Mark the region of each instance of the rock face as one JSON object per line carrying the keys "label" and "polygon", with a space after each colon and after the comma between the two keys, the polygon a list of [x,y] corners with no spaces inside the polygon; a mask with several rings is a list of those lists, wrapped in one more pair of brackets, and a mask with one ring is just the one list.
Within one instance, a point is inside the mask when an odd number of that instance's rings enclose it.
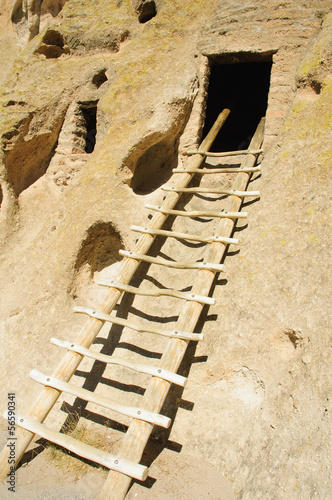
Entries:
{"label": "rock face", "polygon": [[[202,137],[210,77],[215,66],[258,63],[271,63],[262,170],[250,185],[262,193],[259,201],[245,206],[250,218],[236,227],[241,243],[239,252],[231,246],[225,261],[226,279],[218,278],[214,290],[215,301],[200,323],[206,340],[188,355],[189,382],[182,396],[172,390],[164,409],[176,417],[166,447],[152,443],[152,475],[158,479],[149,490],[135,483],[127,498],[262,498],[281,499],[328,498],[330,490],[331,437],[329,298],[329,237],[328,226],[331,168],[331,112],[332,90],[331,67],[332,19],[328,1],[224,1],[48,0],[43,2],[3,0],[0,6],[0,130],[1,146],[0,169],[0,281],[1,285],[0,330],[2,377],[1,406],[5,411],[8,391],[15,391],[21,414],[27,411],[40,388],[27,377],[33,367],[50,374],[63,354],[48,342],[51,336],[72,341],[85,319],[72,313],[73,305],[98,306],[106,291],[96,284],[100,277],[116,275],[120,248],[130,249],[137,236],[129,230],[130,224],[145,225],[149,218],[144,203],[160,204],[164,194],[159,187],[169,179],[173,168],[185,160],[184,150],[196,148]],[[49,478],[33,479],[43,466],[39,455],[22,473],[22,484],[15,498],[82,498],[97,498],[96,484],[102,482],[102,473],[94,472],[79,481],[74,494],[72,483],[77,479],[52,470]],[[171,325],[179,311],[172,301],[152,303],[143,298],[119,306],[130,318],[139,313],[161,318],[160,310]],[[115,397],[124,397],[121,372],[111,372],[108,383],[98,368],[90,377],[103,395],[103,384],[111,385]],[[175,230],[192,233],[193,221],[177,220]],[[67,414],[59,411],[49,418],[58,429]],[[145,341],[145,350],[162,352],[162,343]],[[167,286],[172,273],[161,269],[159,281]],[[183,446],[180,455],[167,449],[173,442]],[[120,429],[111,429],[113,446],[122,434]],[[6,443],[6,424],[4,420],[0,442]],[[1,484],[1,498],[6,498],[7,487]],[[137,385],[145,388],[145,379],[137,378]],[[221,487],[210,486],[213,476]],[[75,379],[82,385],[82,370]],[[178,288],[191,284],[179,281]],[[125,342],[134,342],[132,333]],[[86,412],[81,419],[90,421]]]}

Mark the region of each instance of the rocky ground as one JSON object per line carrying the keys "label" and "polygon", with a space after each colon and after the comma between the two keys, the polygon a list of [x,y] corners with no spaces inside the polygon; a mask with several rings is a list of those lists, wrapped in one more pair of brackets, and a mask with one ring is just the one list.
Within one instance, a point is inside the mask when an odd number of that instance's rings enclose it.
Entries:
{"label": "rocky ground", "polygon": [[[225,262],[226,273],[216,280],[213,293],[217,303],[205,310],[199,325],[206,339],[195,348],[191,346],[182,369],[190,379],[183,393],[172,390],[164,411],[176,419],[168,436],[156,432],[143,460],[151,465],[148,482],[133,484],[127,498],[296,499],[329,498],[331,489],[331,340],[330,333],[329,238],[331,147],[331,18],[328,1],[303,2],[251,1],[199,2],[155,1],[155,16],[142,23],[142,6],[128,1],[44,2],[39,34],[31,36],[31,24],[10,0],[3,0],[0,10],[1,155],[0,268],[1,297],[0,322],[1,362],[3,380],[0,402],[5,411],[8,391],[15,391],[18,410],[24,415],[41,388],[28,377],[34,367],[51,374],[64,353],[48,343],[51,337],[73,340],[86,318],[72,313],[73,305],[98,306],[106,291],[96,284],[99,278],[117,275],[120,248],[130,249],[138,236],[129,229],[130,224],[145,225],[149,215],[144,203],[160,204],[164,194],[160,189],[176,164],[187,160],[179,153],[198,144],[203,124],[210,60],[219,64],[273,59],[260,175],[255,174],[249,188],[260,190],[261,199],[244,204],[249,220],[239,223],[234,234],[240,239],[240,248],[230,246]],[[96,499],[107,474],[51,448],[45,451],[39,443],[33,445],[39,455],[17,471],[16,499]],[[87,383],[126,401],[138,401],[148,380],[138,376],[133,385],[124,373],[84,363],[74,378],[77,384]],[[120,302],[119,312],[131,318],[151,318],[170,327],[181,310],[177,301],[160,299],[153,302],[137,298]],[[82,438],[116,453],[127,421],[123,419],[118,427],[91,423],[97,407],[82,410],[78,431]],[[85,154],[84,115],[87,109],[96,109],[97,128],[96,146],[92,154]],[[191,283],[191,274],[179,275],[164,268],[158,271],[158,282],[180,288]],[[47,422],[58,430],[66,417],[62,401],[75,412],[75,400],[67,396],[57,403]],[[194,258],[202,249],[186,247],[175,241],[162,244],[161,252]],[[116,346],[119,329],[103,328],[97,347]],[[200,231],[196,221],[176,219],[172,229],[184,232]],[[164,341],[139,338],[145,351],[161,353]],[[0,487],[0,498],[12,498],[5,482]],[[132,333],[124,331],[121,343],[135,343]],[[1,445],[7,441],[6,421],[1,422]],[[187,199],[185,208],[197,208],[197,199]],[[214,229],[214,221],[204,226],[207,235]]]}

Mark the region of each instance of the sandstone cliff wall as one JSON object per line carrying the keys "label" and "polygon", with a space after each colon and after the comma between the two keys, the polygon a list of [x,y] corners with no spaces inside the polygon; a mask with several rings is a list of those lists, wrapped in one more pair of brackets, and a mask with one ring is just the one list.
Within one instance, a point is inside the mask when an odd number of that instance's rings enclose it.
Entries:
{"label": "sandstone cliff wall", "polygon": [[[330,487],[330,399],[329,266],[330,262],[328,225],[331,169],[331,41],[332,21],[328,1],[198,1],[156,0],[148,11],[138,2],[104,0],[44,2],[39,16],[19,2],[3,0],[0,9],[1,116],[0,198],[1,282],[0,332],[2,373],[5,380],[0,397],[1,406],[6,407],[7,390],[15,390],[23,413],[40,390],[27,377],[34,367],[51,373],[62,355],[48,343],[51,336],[72,339],[85,319],[72,315],[73,304],[98,305],[104,293],[96,284],[98,277],[113,274],[119,260],[118,249],[131,247],[136,237],[129,229],[130,224],[144,224],[148,216],[143,204],[162,200],[161,184],[167,181],[183,150],[194,147],[200,141],[204,120],[210,65],[272,60],[272,66],[261,175],[251,185],[261,191],[261,200],[246,207],[249,222],[238,229],[241,240],[240,252],[226,257],[226,281],[218,280],[214,292],[218,304],[210,308],[203,326],[206,342],[198,347],[196,357],[207,356],[206,363],[193,363],[183,398],[194,403],[193,411],[178,407],[170,438],[182,444],[187,455],[215,467],[224,475],[237,498],[327,498]],[[145,495],[143,488],[135,485],[131,494]],[[94,151],[85,152],[87,135]],[[133,305],[144,310],[148,305],[143,301]],[[154,488],[163,488],[164,473]],[[167,489],[156,490],[156,495],[168,494]],[[97,124],[89,127],[87,116]]]}

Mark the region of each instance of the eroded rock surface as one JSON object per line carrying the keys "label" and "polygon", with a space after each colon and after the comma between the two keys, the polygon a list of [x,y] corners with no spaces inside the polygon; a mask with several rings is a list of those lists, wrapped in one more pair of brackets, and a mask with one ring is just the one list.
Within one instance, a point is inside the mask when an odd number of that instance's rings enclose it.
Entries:
{"label": "eroded rock surface", "polygon": [[[217,279],[214,289],[215,305],[210,307],[200,323],[206,340],[190,350],[183,370],[189,371],[189,383],[182,395],[173,389],[164,408],[175,418],[168,444],[175,456],[161,444],[166,440],[156,432],[152,471],[158,480],[148,488],[135,483],[127,498],[262,498],[281,499],[328,498],[331,490],[331,361],[329,269],[329,216],[331,156],[331,20],[328,1],[261,2],[245,1],[147,1],[112,0],[42,2],[40,14],[36,2],[2,0],[0,11],[1,114],[0,199],[1,284],[0,331],[2,377],[1,406],[5,411],[8,391],[16,391],[20,412],[26,412],[40,389],[27,375],[34,367],[51,374],[63,353],[48,343],[51,336],[72,341],[86,318],[72,314],[73,305],[98,306],[106,291],[97,285],[98,278],[116,276],[120,248],[130,249],[137,237],[129,225],[146,225],[149,215],[144,203],[160,204],[164,195],[160,188],[170,177],[172,169],[186,161],[183,150],[195,148],[201,140],[211,64],[234,64],[272,61],[261,175],[256,175],[249,187],[261,191],[261,199],[244,207],[250,218],[238,224],[235,235],[241,239],[240,251],[231,247],[225,262],[226,274]],[[36,457],[23,472],[16,499],[75,497],[73,482],[77,481],[77,498],[97,498],[104,473],[95,471],[80,479],[80,472],[62,474],[61,470],[75,470],[70,463],[56,469],[52,458]],[[128,318],[154,318],[170,327],[181,309],[173,300],[137,298],[118,306]],[[118,371],[97,371],[89,380],[102,393],[106,378],[121,381],[106,388],[114,395],[130,401],[129,378]],[[190,284],[190,274],[178,276],[165,268],[159,271],[158,282],[180,288]],[[100,426],[100,434],[116,448],[122,430]],[[191,233],[198,227],[193,219],[176,219],[173,230]],[[145,352],[163,352],[163,340],[142,340]],[[179,241],[163,245],[162,252],[184,252]],[[38,489],[38,474],[45,466],[44,459],[50,468],[49,483],[42,474],[42,488]],[[67,414],[59,412],[50,419],[58,430]],[[148,380],[138,377],[137,402]],[[2,422],[1,444],[6,440],[6,422]],[[126,333],[123,342],[134,342],[133,333]],[[220,491],[209,485],[215,474]],[[7,487],[0,485],[0,498],[6,498]],[[207,234],[214,231],[215,222],[208,222]],[[189,260],[195,249],[185,248]],[[93,364],[81,367],[88,373]],[[75,380],[82,385],[82,373]],[[120,331],[112,329],[115,340]]]}

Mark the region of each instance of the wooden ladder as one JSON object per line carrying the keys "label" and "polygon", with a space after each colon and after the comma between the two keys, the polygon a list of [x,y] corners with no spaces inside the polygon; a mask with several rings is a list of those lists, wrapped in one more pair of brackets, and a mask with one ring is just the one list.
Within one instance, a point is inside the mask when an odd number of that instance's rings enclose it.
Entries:
{"label": "wooden ladder", "polygon": [[[231,236],[237,219],[247,217],[240,209],[244,197],[259,196],[259,192],[246,190],[251,175],[260,169],[255,165],[263,139],[264,117],[260,122],[248,150],[223,153],[212,153],[208,152],[222,126],[230,113],[230,109],[223,109],[198,151],[189,151],[190,158],[186,167],[174,169],[172,178],[162,189],[167,193],[162,204],[158,206],[147,204],[146,208],[154,212],[148,227],[132,226],[132,230],[142,234],[132,251],[119,250],[123,258],[116,280],[101,280],[100,284],[108,287],[107,297],[97,310],[84,307],[75,307],[76,312],[87,314],[89,318],[73,343],[51,338],[51,343],[68,350],[51,377],[33,369],[30,377],[45,386],[26,416],[16,415],[16,465],[36,434],[82,457],[107,467],[110,471],[99,497],[103,499],[124,499],[132,479],[145,480],[148,474],[148,468],[140,464],[143,452],[154,426],[169,427],[172,419],[159,414],[172,383],[184,387],[187,379],[177,373],[189,342],[202,340],[204,335],[193,332],[205,304],[213,304],[214,300],[209,295],[216,273],[223,270],[222,260],[228,244],[238,244],[238,240]],[[114,455],[90,446],[67,435],[48,428],[43,422],[63,391],[70,394],[133,418],[123,439],[118,453]],[[135,371],[152,375],[139,407],[128,406],[98,395],[69,382],[84,357],[90,358],[109,364],[119,365]],[[168,337],[167,345],[157,367],[135,363],[94,351],[90,348],[105,322],[123,326],[139,332],[147,332]],[[174,329],[156,328],[138,324],[111,314],[123,293],[151,296],[166,295],[185,301]],[[179,269],[197,269],[197,277],[190,292],[166,289],[146,290],[129,285],[141,261]],[[181,262],[149,256],[148,251],[157,236],[207,243],[204,262]],[[169,231],[162,229],[168,215],[183,217],[208,217],[220,219],[215,234],[209,237]],[[183,193],[213,193],[227,195],[225,211],[208,211],[204,210],[186,211],[174,209]],[[236,173],[232,189],[191,188],[187,187],[193,176],[229,172]],[[200,168],[207,156],[226,156],[245,155],[240,167],[218,168]],[[8,462],[9,449],[6,445],[0,455],[0,480],[5,480],[10,471]],[[9,418],[7,411],[3,417]]]}

